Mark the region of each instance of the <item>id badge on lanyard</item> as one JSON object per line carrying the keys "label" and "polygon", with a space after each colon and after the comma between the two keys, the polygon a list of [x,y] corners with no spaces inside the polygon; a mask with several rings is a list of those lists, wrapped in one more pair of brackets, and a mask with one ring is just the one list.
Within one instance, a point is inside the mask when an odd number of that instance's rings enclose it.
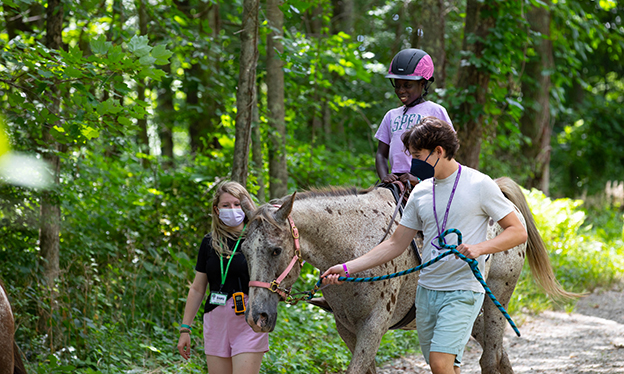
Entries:
{"label": "id badge on lanyard", "polygon": [[209,303],[213,305],[222,306],[226,305],[227,298],[228,294],[226,293],[222,293],[221,289],[224,285],[231,262],[233,259],[242,237],[242,234],[247,226],[244,224],[243,229],[234,249],[231,255],[224,271],[223,264],[223,259],[220,259],[219,261],[221,269],[221,287],[219,292],[211,292],[210,296]]}
{"label": "id badge on lanyard", "polygon": [[227,298],[227,294],[222,293],[218,292],[213,292],[210,294],[210,298],[209,302],[210,304],[215,305],[222,306],[226,304]]}

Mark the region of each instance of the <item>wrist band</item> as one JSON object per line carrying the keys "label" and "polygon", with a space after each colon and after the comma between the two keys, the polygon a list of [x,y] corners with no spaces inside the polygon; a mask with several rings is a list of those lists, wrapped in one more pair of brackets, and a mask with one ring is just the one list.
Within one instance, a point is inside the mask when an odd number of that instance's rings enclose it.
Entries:
{"label": "wrist band", "polygon": [[190,330],[186,329],[182,329],[178,332],[181,333],[179,334],[186,333],[190,334],[191,332]]}
{"label": "wrist band", "polygon": [[192,331],[192,327],[189,325],[185,324],[181,324],[182,329],[183,328],[186,328],[190,330],[191,331]]}
{"label": "wrist band", "polygon": [[350,277],[350,275],[347,268],[346,263],[343,263],[342,265],[344,270],[347,277]]}

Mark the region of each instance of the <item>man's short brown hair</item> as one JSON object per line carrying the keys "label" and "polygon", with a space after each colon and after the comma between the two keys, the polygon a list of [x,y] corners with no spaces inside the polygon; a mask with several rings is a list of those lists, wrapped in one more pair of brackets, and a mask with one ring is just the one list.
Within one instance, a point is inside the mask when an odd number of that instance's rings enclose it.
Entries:
{"label": "man's short brown hair", "polygon": [[421,122],[405,132],[402,136],[402,140],[406,150],[410,151],[410,147],[414,150],[432,150],[439,145],[446,151],[446,158],[450,160],[454,157],[459,147],[459,141],[455,132],[451,126],[445,121],[432,116],[429,116],[422,119]]}

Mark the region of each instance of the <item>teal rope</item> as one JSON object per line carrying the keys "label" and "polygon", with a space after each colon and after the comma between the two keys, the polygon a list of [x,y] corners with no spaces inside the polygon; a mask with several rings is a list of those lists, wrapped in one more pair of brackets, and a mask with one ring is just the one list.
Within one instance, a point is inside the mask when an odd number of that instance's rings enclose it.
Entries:
{"label": "teal rope", "polygon": [[[457,245],[449,245],[444,242],[444,236],[452,233],[457,235],[458,246],[462,243],[462,235],[460,231],[456,229],[448,229],[441,234],[438,239],[439,245],[449,251],[443,253],[435,258],[419,266],[410,269],[387,275],[361,278],[347,277],[339,276],[338,280],[358,283],[363,282],[369,282],[385,280],[409,274],[422,269],[435,263],[452,254],[467,262],[473,273],[484,289],[486,293],[505,317],[517,335],[521,336],[517,327],[505,309],[495,297],[486,283],[479,269],[477,260],[468,258],[464,255],[457,251]],[[322,280],[319,280],[315,287],[315,291],[320,287]],[[310,293],[308,299],[312,298],[313,293]]]}

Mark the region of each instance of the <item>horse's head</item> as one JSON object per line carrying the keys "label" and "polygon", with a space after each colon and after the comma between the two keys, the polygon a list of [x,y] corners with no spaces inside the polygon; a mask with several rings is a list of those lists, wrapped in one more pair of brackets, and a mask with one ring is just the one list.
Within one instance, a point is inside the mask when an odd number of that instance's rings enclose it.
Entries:
{"label": "horse's head", "polygon": [[[280,208],[269,204],[265,204],[253,212],[250,204],[243,199],[240,204],[249,220],[246,239],[242,246],[242,250],[247,260],[251,281],[271,283],[282,275],[295,255],[295,244],[288,218],[292,210],[295,194],[284,199]],[[277,307],[281,296],[267,288],[251,286],[249,290],[249,296],[245,319],[255,332],[269,332],[274,330],[277,317]],[[295,264],[279,285],[279,289],[288,289],[296,280],[299,275],[300,269],[299,264]]]}

